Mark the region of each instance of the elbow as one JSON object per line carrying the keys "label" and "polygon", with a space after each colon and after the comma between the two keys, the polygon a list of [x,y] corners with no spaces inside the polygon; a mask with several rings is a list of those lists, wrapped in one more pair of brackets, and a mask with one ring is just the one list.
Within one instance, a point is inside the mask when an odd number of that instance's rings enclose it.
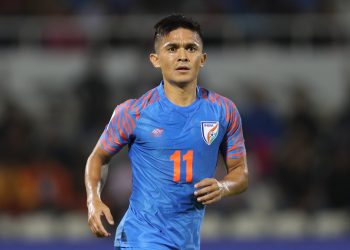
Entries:
{"label": "elbow", "polygon": [[241,192],[245,192],[248,188],[249,184],[249,176],[248,171],[245,171],[243,175],[241,187],[242,187]]}
{"label": "elbow", "polygon": [[95,157],[94,153],[91,153],[87,159],[86,161],[86,165],[87,167],[90,163],[91,165],[91,162],[93,162]]}
{"label": "elbow", "polygon": [[94,149],[94,150],[89,156],[87,159],[86,164],[86,166],[88,166],[96,164],[101,165],[108,164],[110,160],[110,159],[109,155],[105,154],[102,153],[101,150],[98,150]]}

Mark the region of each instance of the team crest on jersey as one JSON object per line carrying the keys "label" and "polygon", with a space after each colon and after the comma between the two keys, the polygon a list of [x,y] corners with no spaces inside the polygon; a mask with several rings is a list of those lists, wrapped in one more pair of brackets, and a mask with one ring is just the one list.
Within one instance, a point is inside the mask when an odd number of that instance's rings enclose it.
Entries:
{"label": "team crest on jersey", "polygon": [[209,145],[211,145],[218,135],[219,131],[219,122],[215,121],[202,121],[201,123],[201,127],[202,137],[205,142]]}

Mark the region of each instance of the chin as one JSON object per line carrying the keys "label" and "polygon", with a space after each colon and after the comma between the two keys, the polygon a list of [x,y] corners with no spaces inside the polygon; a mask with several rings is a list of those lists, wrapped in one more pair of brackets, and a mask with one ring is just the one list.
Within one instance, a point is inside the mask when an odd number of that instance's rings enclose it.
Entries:
{"label": "chin", "polygon": [[188,84],[189,84],[195,80],[195,79],[187,77],[179,77],[170,81],[178,85],[184,86]]}

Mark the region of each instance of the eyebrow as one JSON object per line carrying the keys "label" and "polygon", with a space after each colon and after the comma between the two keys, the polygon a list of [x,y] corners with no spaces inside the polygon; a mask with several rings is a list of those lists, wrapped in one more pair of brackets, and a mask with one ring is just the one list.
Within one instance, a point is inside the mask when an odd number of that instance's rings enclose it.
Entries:
{"label": "eyebrow", "polygon": [[[181,44],[172,42],[169,42],[165,43],[162,47],[164,48],[170,46],[174,46],[179,47],[179,45]],[[194,46],[200,47],[199,43],[195,42],[188,42],[190,43],[185,43],[184,47],[185,46],[186,47],[196,45]]]}

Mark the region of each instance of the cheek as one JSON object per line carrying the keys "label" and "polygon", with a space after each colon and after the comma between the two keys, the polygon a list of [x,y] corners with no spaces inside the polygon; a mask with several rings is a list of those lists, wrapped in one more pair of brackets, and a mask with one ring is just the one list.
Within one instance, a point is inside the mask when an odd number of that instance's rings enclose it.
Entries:
{"label": "cheek", "polygon": [[198,66],[199,68],[201,64],[201,56],[197,56],[195,57],[193,63],[194,61],[194,65]]}
{"label": "cheek", "polygon": [[171,67],[172,64],[173,66],[173,59],[174,61],[173,57],[169,56],[165,58],[160,58],[160,62],[161,66],[165,69],[167,69]]}

